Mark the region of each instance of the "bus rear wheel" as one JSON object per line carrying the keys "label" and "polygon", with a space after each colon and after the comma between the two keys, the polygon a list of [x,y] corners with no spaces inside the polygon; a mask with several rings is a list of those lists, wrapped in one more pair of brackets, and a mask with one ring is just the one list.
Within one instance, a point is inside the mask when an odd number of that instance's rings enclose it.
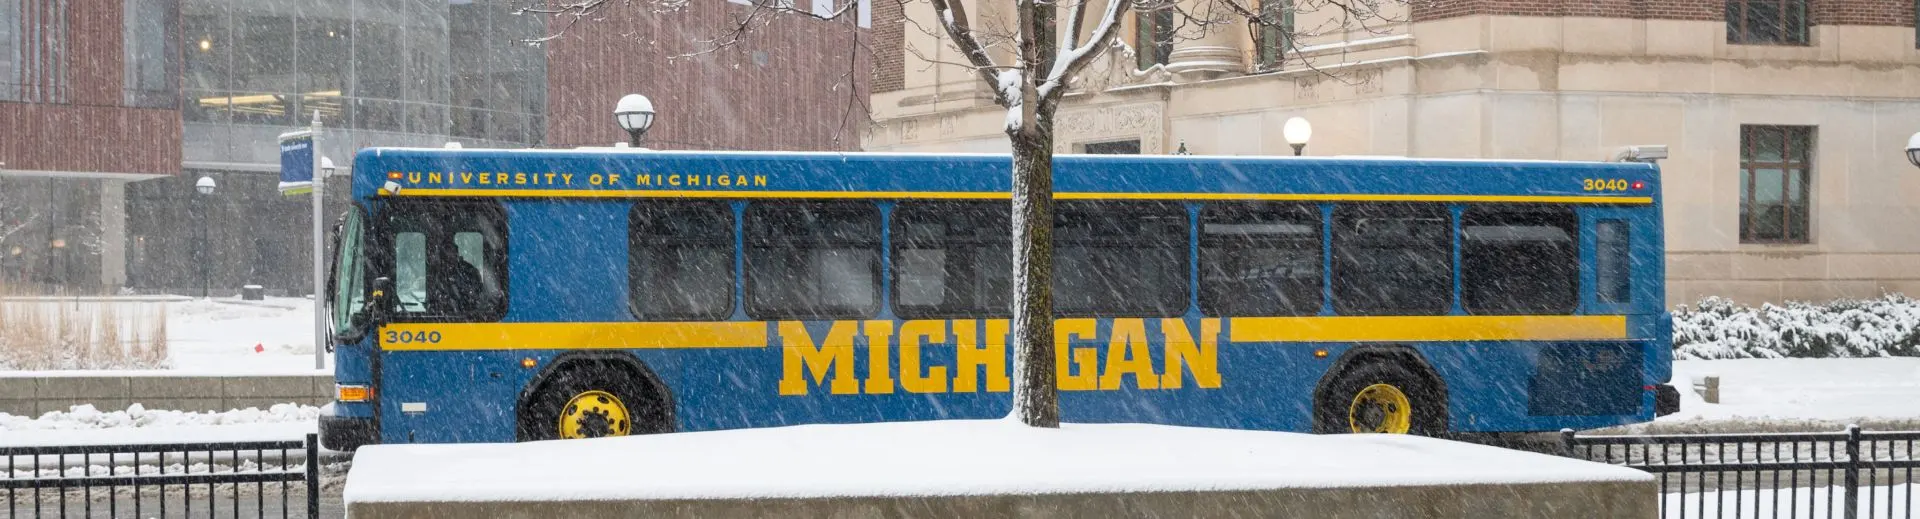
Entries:
{"label": "bus rear wheel", "polygon": [[1365,433],[1410,434],[1429,436],[1441,434],[1444,428],[1444,395],[1406,367],[1394,362],[1373,362],[1352,369],[1343,374],[1320,395],[1315,406],[1315,431],[1319,433]]}
{"label": "bus rear wheel", "polygon": [[617,370],[603,369],[573,369],[556,375],[555,379],[540,389],[519,418],[520,438],[531,441],[624,436],[657,432],[658,424],[652,423],[656,404],[642,389],[639,381],[632,380]]}

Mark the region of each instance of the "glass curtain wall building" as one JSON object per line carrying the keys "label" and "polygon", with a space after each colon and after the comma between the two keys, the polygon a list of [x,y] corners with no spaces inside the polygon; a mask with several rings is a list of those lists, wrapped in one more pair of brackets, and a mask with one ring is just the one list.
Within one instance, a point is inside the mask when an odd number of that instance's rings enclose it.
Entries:
{"label": "glass curtain wall building", "polygon": [[[510,0],[179,0],[179,100],[183,122],[183,175],[131,184],[128,189],[127,283],[145,290],[179,290],[199,286],[199,262],[210,262],[215,292],[230,292],[245,284],[260,284],[272,291],[303,295],[308,287],[308,199],[277,194],[277,135],[312,122],[316,112],[325,129],[321,153],[337,164],[341,176],[351,167],[352,151],[364,146],[440,146],[451,140],[470,146],[517,148],[540,145],[546,130],[546,51],[525,42],[545,34],[543,18],[513,15]],[[213,177],[220,187],[213,195],[197,195],[191,185],[202,176]],[[205,243],[195,234],[199,225],[208,226]],[[327,209],[332,216],[345,206]]]}

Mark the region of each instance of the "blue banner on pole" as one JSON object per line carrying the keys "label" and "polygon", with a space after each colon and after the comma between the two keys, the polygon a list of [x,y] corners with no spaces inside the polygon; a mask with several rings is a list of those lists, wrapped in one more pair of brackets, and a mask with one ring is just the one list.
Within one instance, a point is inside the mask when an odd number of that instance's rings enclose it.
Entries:
{"label": "blue banner on pole", "polygon": [[280,176],[279,191],[288,195],[311,193],[315,176],[314,137],[312,131],[299,131],[281,135],[279,140],[280,158]]}

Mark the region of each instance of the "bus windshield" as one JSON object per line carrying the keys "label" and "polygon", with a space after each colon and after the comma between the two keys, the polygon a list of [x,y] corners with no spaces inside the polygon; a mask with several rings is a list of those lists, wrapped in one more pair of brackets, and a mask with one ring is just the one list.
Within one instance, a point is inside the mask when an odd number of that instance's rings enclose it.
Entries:
{"label": "bus windshield", "polygon": [[352,328],[360,313],[364,311],[365,286],[364,273],[364,261],[362,253],[363,225],[360,211],[350,211],[341,227],[333,276],[335,284],[330,299],[335,337],[347,337],[354,333]]}

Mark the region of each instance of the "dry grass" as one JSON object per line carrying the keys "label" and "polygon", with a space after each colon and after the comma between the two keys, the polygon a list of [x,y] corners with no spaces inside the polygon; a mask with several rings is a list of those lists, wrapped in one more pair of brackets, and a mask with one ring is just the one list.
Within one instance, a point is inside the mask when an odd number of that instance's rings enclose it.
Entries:
{"label": "dry grass", "polygon": [[165,303],[0,301],[0,370],[60,370],[165,368],[168,362]]}

